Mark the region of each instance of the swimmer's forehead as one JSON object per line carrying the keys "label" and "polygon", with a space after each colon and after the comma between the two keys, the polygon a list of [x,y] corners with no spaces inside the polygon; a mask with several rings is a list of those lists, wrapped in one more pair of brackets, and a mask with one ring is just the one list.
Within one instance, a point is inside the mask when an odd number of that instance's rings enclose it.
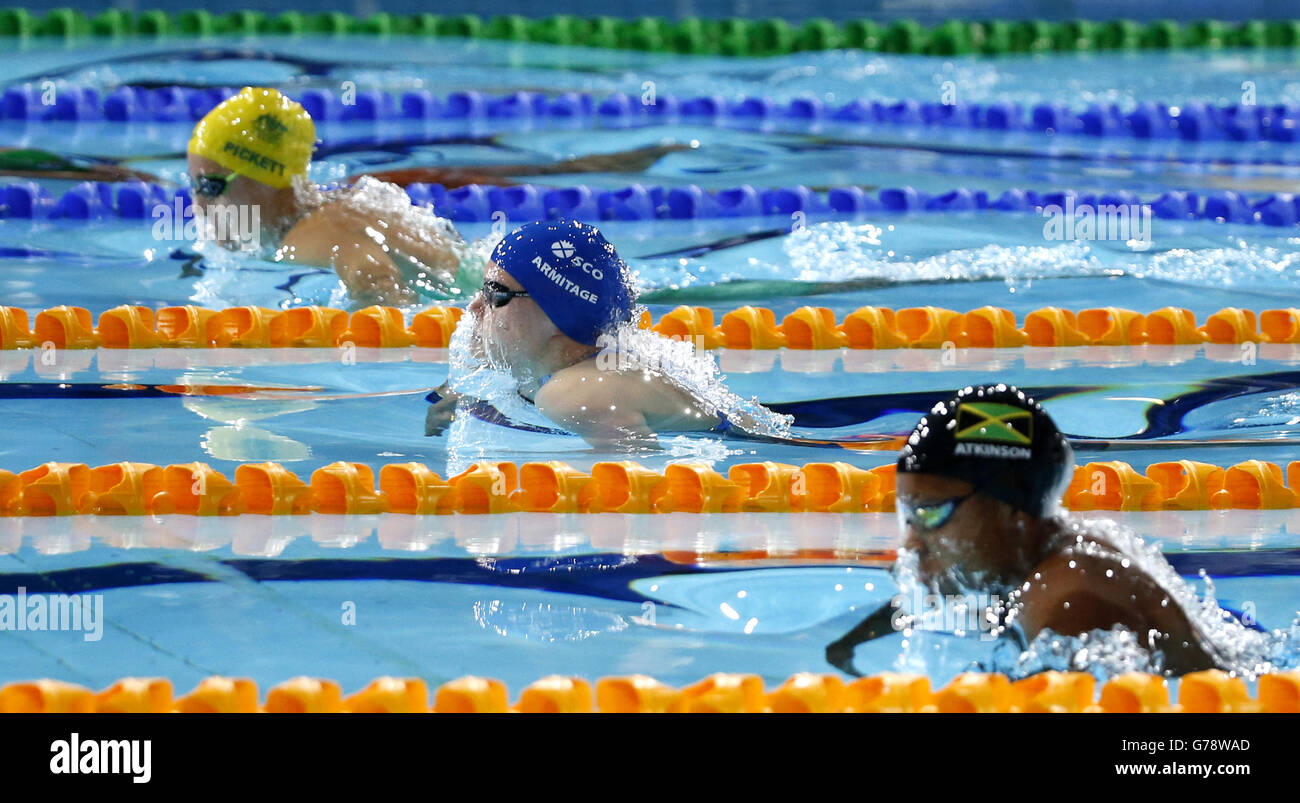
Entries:
{"label": "swimmer's forehead", "polygon": [[484,281],[496,281],[512,290],[523,290],[522,285],[507,272],[499,266],[493,261],[489,261],[484,272]]}
{"label": "swimmer's forehead", "polygon": [[972,484],[962,480],[933,474],[908,472],[897,474],[897,495],[924,501],[940,501],[968,494],[974,489]]}
{"label": "swimmer's forehead", "polygon": [[207,157],[190,152],[187,154],[189,173],[194,174],[226,174],[232,171],[217,162]]}

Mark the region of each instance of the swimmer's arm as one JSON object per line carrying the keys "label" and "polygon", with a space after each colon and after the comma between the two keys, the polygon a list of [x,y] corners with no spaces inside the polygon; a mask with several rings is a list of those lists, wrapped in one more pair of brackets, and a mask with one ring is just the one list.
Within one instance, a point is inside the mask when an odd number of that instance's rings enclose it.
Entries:
{"label": "swimmer's arm", "polygon": [[1115,553],[1089,554],[1079,550],[1068,550],[1045,561],[1036,568],[1022,593],[1017,620],[1029,641],[1046,629],[1062,635],[1078,636],[1096,629],[1109,629],[1119,623],[1134,632],[1145,644],[1150,631],[1169,635],[1153,645],[1166,653],[1166,665],[1181,672],[1214,667],[1215,663],[1203,646],[1200,638],[1181,607],[1146,573],[1123,565],[1122,558]]}
{"label": "swimmer's arm", "polygon": [[303,264],[333,267],[345,284],[354,300],[361,302],[379,302],[390,305],[404,305],[414,303],[416,294],[408,287],[397,265],[383,247],[364,236],[348,237],[346,231],[330,225],[322,216],[319,220],[306,219],[293,228],[284,239],[279,250],[282,259]]}
{"label": "swimmer's arm", "polygon": [[892,603],[884,603],[871,614],[842,637],[827,645],[825,652],[827,662],[849,675],[862,677],[853,665],[854,650],[857,646],[875,639],[898,632],[893,621],[898,609]]}
{"label": "swimmer's arm", "polygon": [[343,245],[338,249],[332,263],[336,271],[343,280],[355,300],[364,302],[373,300],[392,306],[402,306],[416,302],[416,295],[407,285],[394,261],[381,247],[371,242],[359,242]]}
{"label": "swimmer's arm", "polygon": [[460,241],[458,236],[451,240],[432,228],[416,231],[401,225],[393,225],[386,232],[389,243],[397,252],[395,259],[409,260],[415,269],[428,268],[435,272],[438,280],[451,284],[455,279],[460,269],[460,256],[456,247]]}

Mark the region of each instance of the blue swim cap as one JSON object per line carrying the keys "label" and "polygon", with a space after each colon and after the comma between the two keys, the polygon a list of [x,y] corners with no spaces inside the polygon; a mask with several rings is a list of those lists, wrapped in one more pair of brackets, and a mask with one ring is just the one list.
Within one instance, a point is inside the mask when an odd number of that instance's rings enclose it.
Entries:
{"label": "blue swim cap", "polygon": [[563,333],[579,343],[594,346],[600,334],[631,318],[634,296],[626,266],[613,247],[594,226],[562,219],[525,224],[505,237],[494,250],[491,259],[518,282]]}

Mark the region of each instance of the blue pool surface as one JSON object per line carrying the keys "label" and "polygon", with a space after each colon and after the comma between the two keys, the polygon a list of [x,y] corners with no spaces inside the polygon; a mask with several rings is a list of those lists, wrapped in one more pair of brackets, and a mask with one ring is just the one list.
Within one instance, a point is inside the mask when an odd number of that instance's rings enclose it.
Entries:
{"label": "blue pool surface", "polygon": [[[896,593],[884,554],[898,546],[892,515],[470,516],[0,519],[0,591],[103,593],[107,621],[101,641],[86,642],[80,633],[0,633],[1,681],[50,676],[101,687],[124,675],[166,675],[182,688],[208,674],[246,675],[268,685],[302,673],[336,678],[350,690],[383,673],[441,681],[465,674],[496,675],[516,687],[547,674],[649,674],[679,685],[716,671],[757,672],[773,682],[799,671],[828,671],[823,648]],[[1149,244],[1048,240],[1043,215],[990,211],[601,223],[635,273],[643,301],[657,317],[683,303],[725,310],[753,303],[783,316],[801,305],[828,306],[839,319],[861,306],[1007,307],[1019,319],[1038,307],[1188,308],[1201,320],[1224,306],[1259,310],[1300,306],[1300,236],[1295,228],[1154,219]],[[1300,65],[1292,52],[1146,53],[951,59],[848,52],[802,53],[771,59],[700,58],[487,42],[390,40],[382,49],[336,38],[68,45],[31,41],[0,57],[0,85],[43,81],[108,89],[125,83],[304,88],[506,92],[520,90],[642,93],[646,81],[665,94],[934,101],[951,80],[965,103],[1066,104],[1239,103],[1247,79],[1262,103],[1300,103]],[[424,462],[446,477],[477,459],[563,460],[579,468],[629,455],[590,447],[575,437],[518,430],[465,416],[442,437],[423,436],[424,394],[448,378],[447,349],[361,350],[345,361],[335,349],[62,351],[50,365],[32,351],[0,351],[0,470],[21,471],[47,461],[182,463],[203,460],[230,477],[240,463],[277,460],[303,477],[328,462]],[[547,184],[868,187],[1134,191],[1147,200],[1168,190],[1283,192],[1298,186],[1300,153],[1294,144],[1160,141],[895,126],[740,127],[687,122],[593,131],[549,123],[323,122],[313,178],[327,184],[369,170],[438,165],[530,164],[667,142],[695,145],[636,172],[544,177]],[[1034,389],[1084,460],[1241,462],[1300,460],[1300,346],[1266,344],[1253,351],[1234,346],[963,350],[949,363],[939,351],[719,352],[718,360],[732,390],[795,415],[793,435],[822,441],[907,432],[930,403],[965,385],[999,380]],[[0,304],[35,311],[66,303],[99,312],[121,304],[354,308],[333,272],[207,252],[195,263],[195,243],[154,238],[150,220],[0,220]],[[1300,614],[1300,511],[1120,514],[1120,521],[1159,543],[1185,578],[1206,570],[1221,604],[1281,629]],[[48,148],[68,156],[113,160],[180,187],[190,123],[1,122],[0,146]],[[705,461],[721,472],[740,462],[842,460],[868,469],[894,461],[894,452],[692,435],[664,435],[664,450],[633,456],[658,469],[673,461]],[[989,660],[987,646],[937,634],[920,650],[936,683]],[[903,650],[897,635],[860,648],[856,666],[868,672],[894,668]],[[236,395],[172,394],[161,386],[245,385],[256,389]],[[459,224],[468,240],[492,237],[490,223]],[[835,558],[796,560],[796,549],[833,550]],[[769,557],[742,563],[725,557],[757,548]],[[56,195],[73,182],[41,180]],[[425,303],[464,304],[454,294]]]}

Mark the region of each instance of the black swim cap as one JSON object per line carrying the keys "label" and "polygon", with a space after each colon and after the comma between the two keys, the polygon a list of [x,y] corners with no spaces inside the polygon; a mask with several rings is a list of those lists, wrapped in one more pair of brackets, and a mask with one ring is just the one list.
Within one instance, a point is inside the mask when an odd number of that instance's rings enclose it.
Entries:
{"label": "black swim cap", "polygon": [[968,481],[977,489],[1037,518],[1057,504],[1072,474],[1073,452],[1067,441],[1040,405],[1013,386],[999,384],[964,388],[953,399],[938,404],[918,422],[898,458],[898,473],[926,473]]}

